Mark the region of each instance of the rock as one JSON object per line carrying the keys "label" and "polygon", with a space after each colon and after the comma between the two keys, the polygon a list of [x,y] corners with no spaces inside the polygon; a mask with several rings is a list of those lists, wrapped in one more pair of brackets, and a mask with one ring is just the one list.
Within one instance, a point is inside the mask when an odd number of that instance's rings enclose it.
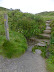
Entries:
{"label": "rock", "polygon": [[51,30],[44,30],[44,33],[50,34],[51,32]]}
{"label": "rock", "polygon": [[35,50],[36,54],[40,54],[39,55],[42,53],[41,50],[37,49]]}

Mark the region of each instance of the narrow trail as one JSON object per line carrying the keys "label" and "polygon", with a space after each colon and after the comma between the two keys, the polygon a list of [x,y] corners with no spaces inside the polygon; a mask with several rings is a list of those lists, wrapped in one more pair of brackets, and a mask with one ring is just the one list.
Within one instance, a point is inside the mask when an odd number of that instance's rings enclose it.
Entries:
{"label": "narrow trail", "polygon": [[[20,57],[20,58],[11,59],[3,58],[4,57],[0,56],[0,72],[47,72],[46,68],[45,59],[42,58],[40,54],[41,54],[41,51],[40,50],[36,50],[36,53],[34,54],[31,52],[32,48],[34,45],[30,46],[29,47],[25,54]],[[39,46],[41,46],[45,45],[45,41],[47,41],[49,44],[49,40],[47,39],[35,39],[39,42],[35,44]],[[51,36],[49,35],[51,34],[46,31],[44,31],[45,37],[47,38],[48,37],[49,38]],[[48,23],[50,22],[46,22],[46,30],[50,30],[51,30],[51,29]],[[46,36],[46,34],[47,34],[50,36]],[[43,33],[42,35],[44,36]],[[50,32],[52,31],[48,31]],[[46,33],[46,32],[47,32],[47,33]]]}

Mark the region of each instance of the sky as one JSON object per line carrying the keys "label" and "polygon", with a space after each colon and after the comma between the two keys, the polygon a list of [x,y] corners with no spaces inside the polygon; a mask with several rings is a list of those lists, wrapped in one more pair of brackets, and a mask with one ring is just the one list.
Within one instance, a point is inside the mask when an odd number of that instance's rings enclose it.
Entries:
{"label": "sky", "polygon": [[4,7],[10,9],[11,8],[15,9],[19,9],[23,12],[33,13],[34,14],[39,13],[45,11],[54,11],[54,0],[0,0],[0,7]]}

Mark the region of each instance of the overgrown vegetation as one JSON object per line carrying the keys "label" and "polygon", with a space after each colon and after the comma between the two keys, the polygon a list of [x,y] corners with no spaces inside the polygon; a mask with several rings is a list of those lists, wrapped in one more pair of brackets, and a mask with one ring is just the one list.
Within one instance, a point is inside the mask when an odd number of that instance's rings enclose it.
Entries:
{"label": "overgrown vegetation", "polygon": [[12,30],[17,31],[23,34],[26,38],[30,38],[30,37],[38,35],[43,32],[43,31],[45,28],[45,22],[43,18],[44,17],[42,17],[39,15],[35,15],[28,13],[17,12],[19,11],[17,10],[13,10],[15,11],[12,11],[8,13],[9,17],[9,22],[11,31]]}
{"label": "overgrown vegetation", "polygon": [[[28,39],[32,37],[33,36],[35,36],[41,33],[42,33],[45,28],[45,22],[42,16],[38,15],[36,15],[28,13],[24,13],[19,10],[20,9],[15,10],[11,9],[10,10],[5,8],[0,7],[0,54],[4,55],[4,56],[9,58],[14,57],[18,57],[22,55],[27,49],[27,43],[26,39]],[[7,13],[8,15],[8,21],[9,27],[10,31],[9,29],[10,33],[9,31],[10,35],[10,41],[6,41],[5,33],[4,24],[4,13]]]}

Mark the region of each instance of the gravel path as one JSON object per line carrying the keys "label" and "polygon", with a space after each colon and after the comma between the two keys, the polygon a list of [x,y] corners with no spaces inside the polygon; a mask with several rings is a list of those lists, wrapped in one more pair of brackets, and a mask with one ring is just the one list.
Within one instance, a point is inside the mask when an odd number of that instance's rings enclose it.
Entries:
{"label": "gravel path", "polygon": [[32,46],[26,51],[26,53],[19,58],[12,59],[8,59],[4,58],[1,56],[0,57],[0,72],[47,72],[45,66],[45,60],[40,56],[41,52],[40,50],[36,50],[38,51],[34,54],[31,52]]}

